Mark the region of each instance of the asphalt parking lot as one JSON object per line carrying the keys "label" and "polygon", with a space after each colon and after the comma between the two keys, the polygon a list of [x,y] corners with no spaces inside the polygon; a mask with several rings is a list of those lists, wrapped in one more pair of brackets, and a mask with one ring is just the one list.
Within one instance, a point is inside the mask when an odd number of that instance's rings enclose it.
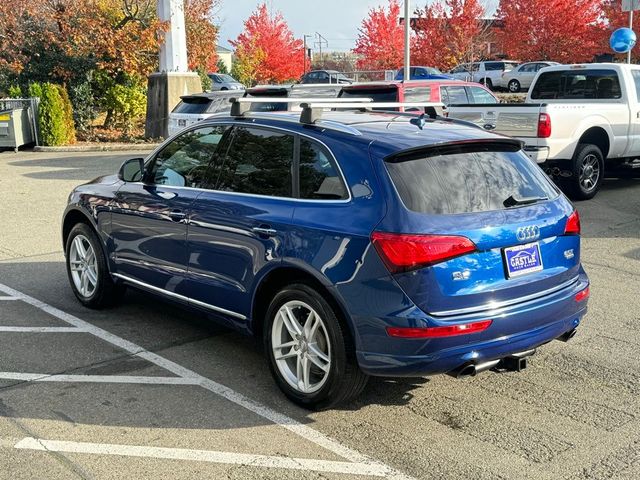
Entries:
{"label": "asphalt parking lot", "polygon": [[582,260],[592,281],[590,310],[576,337],[569,343],[554,342],[541,348],[522,373],[488,373],[460,381],[447,376],[395,380],[373,379],[357,402],[344,408],[314,414],[292,405],[280,394],[254,341],[212,324],[206,317],[181,310],[145,294],[129,290],[123,304],[106,311],[92,311],[81,307],[68,287],[59,235],[60,218],[71,187],[99,175],[114,172],[123,160],[140,154],[1,152],[0,163],[0,479],[214,478],[245,479],[443,478],[450,479],[640,479],[640,179],[607,179],[596,199],[576,204],[582,216],[583,238]]}

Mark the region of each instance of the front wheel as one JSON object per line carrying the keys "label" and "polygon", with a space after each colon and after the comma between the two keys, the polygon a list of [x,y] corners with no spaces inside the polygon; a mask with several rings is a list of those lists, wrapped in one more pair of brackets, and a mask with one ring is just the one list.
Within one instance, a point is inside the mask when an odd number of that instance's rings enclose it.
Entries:
{"label": "front wheel", "polygon": [[73,227],[67,239],[65,248],[66,256],[66,268],[72,289],[75,295],[82,304],[90,308],[98,309],[111,305],[121,297],[125,287],[115,284],[110,276],[99,238],[91,227],[83,223],[79,223]]}
{"label": "front wheel", "polygon": [[285,288],[275,296],[268,309],[264,334],[264,341],[271,371],[278,386],[289,399],[303,407],[320,410],[351,400],[359,394],[366,384],[368,377],[359,369],[355,356],[355,350],[346,327],[339,320],[337,314],[325,298],[306,284],[294,284]]}
{"label": "front wheel", "polygon": [[600,149],[596,145],[588,144],[580,144],[577,148],[572,163],[572,175],[567,181],[568,192],[572,198],[579,200],[585,200],[593,198],[600,188],[604,174],[604,157]]}
{"label": "front wheel", "polygon": [[516,93],[520,92],[521,86],[519,81],[515,79],[512,79],[508,84],[508,90],[512,93]]}
{"label": "front wheel", "polygon": [[481,82],[479,82],[489,89],[492,90],[493,88],[492,80],[488,78],[482,78]]}

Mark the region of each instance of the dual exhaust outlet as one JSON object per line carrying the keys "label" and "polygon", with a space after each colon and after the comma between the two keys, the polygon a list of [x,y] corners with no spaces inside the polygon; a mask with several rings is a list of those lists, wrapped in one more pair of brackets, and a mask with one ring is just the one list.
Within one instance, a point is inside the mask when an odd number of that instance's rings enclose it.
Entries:
{"label": "dual exhaust outlet", "polygon": [[[472,362],[468,362],[453,370],[446,373],[449,375],[459,379],[474,376],[484,371],[492,369],[498,371],[505,371],[518,372],[524,370],[527,366],[527,358],[535,353],[536,349],[532,349],[515,353],[503,358],[492,360],[477,364]],[[568,342],[577,333],[575,328],[559,336],[557,340]]]}

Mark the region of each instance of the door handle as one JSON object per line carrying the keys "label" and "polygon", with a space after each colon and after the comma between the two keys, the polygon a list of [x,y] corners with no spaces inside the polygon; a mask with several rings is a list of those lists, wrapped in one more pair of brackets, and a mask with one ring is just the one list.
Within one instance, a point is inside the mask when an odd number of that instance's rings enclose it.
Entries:
{"label": "door handle", "polygon": [[168,213],[169,218],[173,221],[178,222],[183,220],[187,217],[187,213],[177,210],[175,210]]}
{"label": "door handle", "polygon": [[251,229],[253,232],[259,234],[257,235],[268,237],[272,237],[276,235],[278,231],[269,227],[255,227]]}

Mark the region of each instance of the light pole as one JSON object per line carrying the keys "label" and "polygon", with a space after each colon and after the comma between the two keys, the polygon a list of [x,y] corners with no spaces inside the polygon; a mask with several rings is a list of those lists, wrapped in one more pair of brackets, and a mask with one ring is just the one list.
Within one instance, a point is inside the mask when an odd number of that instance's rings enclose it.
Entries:
{"label": "light pole", "polygon": [[307,51],[307,37],[311,38],[314,36],[305,34],[304,36],[303,34],[303,45],[304,43],[303,52],[303,74],[305,74],[307,70],[306,71]]}
{"label": "light pole", "polygon": [[410,0],[404,0],[404,66],[404,80],[410,80]]}

